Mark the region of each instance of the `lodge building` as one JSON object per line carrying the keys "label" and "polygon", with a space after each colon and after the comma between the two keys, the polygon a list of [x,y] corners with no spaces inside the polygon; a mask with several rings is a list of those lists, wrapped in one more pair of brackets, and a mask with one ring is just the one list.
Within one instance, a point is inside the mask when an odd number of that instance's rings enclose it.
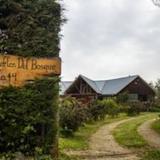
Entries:
{"label": "lodge building", "polygon": [[129,97],[129,100],[136,101],[144,101],[142,102],[151,101],[155,97],[155,93],[153,89],[150,87],[148,83],[139,76],[137,75],[120,78],[108,80],[92,80],[82,75],[80,75],[73,81],[63,81],[60,83],[61,89],[60,95],[63,96],[71,96],[86,102],[96,99],[100,99],[108,97],[113,97],[117,96],[122,93],[127,93]]}

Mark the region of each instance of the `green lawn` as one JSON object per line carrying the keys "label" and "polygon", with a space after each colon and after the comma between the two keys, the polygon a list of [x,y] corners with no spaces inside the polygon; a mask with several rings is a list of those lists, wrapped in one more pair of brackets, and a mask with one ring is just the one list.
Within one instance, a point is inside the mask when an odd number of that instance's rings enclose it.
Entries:
{"label": "green lawn", "polygon": [[143,137],[138,134],[137,130],[139,126],[147,120],[155,118],[158,115],[153,113],[149,113],[147,114],[143,114],[137,117],[136,118],[122,124],[117,127],[113,132],[113,134],[117,142],[122,145],[129,148],[140,148],[148,146],[147,142],[143,139]]}
{"label": "green lawn", "polygon": [[160,119],[156,121],[155,121],[152,126],[152,127],[156,132],[160,134]]}
{"label": "green lawn", "polygon": [[59,160],[79,160],[79,158],[68,156],[65,154],[61,153],[59,157]]}
{"label": "green lawn", "polygon": [[[139,116],[134,119],[124,123],[120,125],[114,130],[113,134],[117,142],[123,146],[130,148],[135,148],[139,154],[140,157],[142,157],[141,160],[160,160],[160,150],[156,150],[148,145],[146,141],[143,138],[143,137],[138,134],[137,130],[139,126],[147,120],[152,119],[158,116],[157,115],[156,113],[148,113]],[[160,133],[159,127],[160,121],[156,121],[158,122],[155,122],[154,127]]]}
{"label": "green lawn", "polygon": [[[144,113],[139,116],[135,117],[127,122],[124,123],[118,126],[113,132],[115,138],[117,142],[126,147],[133,148],[135,148],[141,152],[142,160],[160,160],[160,152],[159,150],[155,150],[148,146],[147,142],[138,134],[137,129],[139,126],[147,120],[157,117],[157,113]],[[88,142],[91,135],[95,133],[99,128],[105,124],[107,124],[121,120],[130,118],[123,114],[122,114],[120,116],[116,118],[106,117],[106,119],[101,121],[95,122],[91,122],[87,124],[86,124],[82,127],[75,133],[73,137],[67,138],[60,138],[60,148],[62,152],[67,149],[80,150],[84,150],[88,148]],[[71,160],[71,158],[65,156],[64,159],[61,160]],[[73,160],[77,160],[75,159],[73,158]]]}
{"label": "green lawn", "polygon": [[87,124],[86,124],[82,127],[80,127],[78,131],[75,133],[73,137],[67,138],[60,138],[59,142],[60,146],[61,151],[62,150],[65,149],[82,150],[87,149],[88,147],[88,141],[92,134],[96,132],[98,129],[99,128],[105,124],[107,124],[124,119],[129,118],[124,114],[122,114],[116,118],[106,117],[106,119],[104,120],[99,121],[95,122],[91,122]]}
{"label": "green lawn", "polygon": [[147,151],[144,156],[141,160],[160,160],[160,150],[149,150],[151,151]]}

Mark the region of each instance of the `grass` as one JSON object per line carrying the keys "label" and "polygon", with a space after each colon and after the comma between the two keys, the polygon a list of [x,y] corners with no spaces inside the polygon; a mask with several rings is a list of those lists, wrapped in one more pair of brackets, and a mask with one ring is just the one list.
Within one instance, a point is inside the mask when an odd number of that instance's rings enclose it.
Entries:
{"label": "grass", "polygon": [[[140,156],[143,157],[142,160],[160,160],[160,151],[152,148],[148,146],[147,142],[138,134],[137,129],[139,126],[147,120],[155,118],[158,115],[155,113],[144,113],[118,126],[113,132],[113,134],[117,142],[122,145],[126,147],[140,149],[140,151],[142,151]],[[115,118],[108,117],[104,120],[103,120],[96,122],[91,122],[79,128],[79,130],[75,133],[73,137],[64,138],[60,138],[60,148],[62,152],[67,149],[80,150],[84,150],[88,148],[88,144],[90,136],[93,134],[102,126],[106,124],[112,123],[117,121],[129,118],[126,115],[122,114],[119,117]],[[64,156],[65,157],[60,159],[62,160],[78,160],[76,159],[77,158]]]}
{"label": "grass", "polygon": [[65,155],[67,154],[61,153],[59,157],[59,160],[79,160],[79,158],[69,156]]}
{"label": "grass", "polygon": [[106,117],[106,119],[99,121],[95,122],[91,122],[86,124],[82,127],[80,127],[78,131],[75,133],[73,137],[64,138],[60,138],[59,142],[60,146],[61,151],[62,150],[67,149],[80,150],[84,150],[88,148],[88,143],[89,139],[93,133],[95,133],[99,128],[105,124],[107,124],[117,121],[127,118],[129,118],[126,115],[122,114],[120,116],[116,118]]}
{"label": "grass", "polygon": [[151,150],[147,152],[146,152],[143,158],[141,159],[144,160],[160,160],[160,150]]}
{"label": "grass", "polygon": [[156,121],[152,124],[152,127],[156,132],[160,134],[160,119]]}
{"label": "grass", "polygon": [[148,146],[147,142],[143,139],[143,137],[139,135],[137,130],[139,126],[147,120],[151,119],[156,117],[156,114],[150,113],[146,114],[144,114],[137,117],[136,118],[122,124],[117,127],[113,132],[113,134],[117,142],[123,146],[130,148],[140,148]]}
{"label": "grass", "polygon": [[[20,156],[18,159],[29,160],[52,160],[51,156],[49,155],[43,155],[36,157],[23,157],[23,154],[21,158]],[[61,152],[59,155],[59,156],[58,160],[81,160],[78,158],[73,156],[69,156]],[[4,158],[4,155],[0,155],[0,160],[5,160],[16,159],[17,160],[17,158],[12,158],[16,155],[14,154],[7,154],[7,156],[6,154]]]}
{"label": "grass", "polygon": [[[113,134],[117,142],[122,145],[129,148],[141,149],[138,151],[142,151],[143,152],[138,155],[143,158],[140,160],[160,160],[160,150],[156,150],[153,148],[149,147],[148,143],[144,140],[142,136],[139,135],[137,131],[138,127],[142,124],[147,120],[152,119],[158,116],[154,113],[147,113],[149,114],[144,114],[137,117],[136,118],[122,124],[117,127],[113,132]],[[160,134],[160,121],[156,121],[154,125],[154,127]]]}

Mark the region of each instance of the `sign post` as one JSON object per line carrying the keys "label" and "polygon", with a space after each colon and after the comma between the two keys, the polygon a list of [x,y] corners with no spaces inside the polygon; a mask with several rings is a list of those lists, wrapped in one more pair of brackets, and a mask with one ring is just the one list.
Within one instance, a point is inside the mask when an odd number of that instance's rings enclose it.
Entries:
{"label": "sign post", "polygon": [[60,75],[61,73],[61,59],[57,57],[53,58],[43,58],[25,57],[9,55],[2,55],[1,53],[0,58],[0,87],[5,86],[13,85],[14,86],[20,86],[24,85],[26,81],[33,80],[36,78],[40,78],[46,76]]}

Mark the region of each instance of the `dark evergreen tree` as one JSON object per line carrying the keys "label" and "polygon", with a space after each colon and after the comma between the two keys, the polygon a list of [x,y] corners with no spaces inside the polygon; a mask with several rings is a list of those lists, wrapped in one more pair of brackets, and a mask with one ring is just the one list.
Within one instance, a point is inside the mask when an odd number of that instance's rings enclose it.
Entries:
{"label": "dark evergreen tree", "polygon": [[158,79],[155,86],[156,95],[159,100],[160,100],[160,79]]}
{"label": "dark evergreen tree", "polygon": [[[1,127],[0,136],[0,153],[16,152],[20,151],[25,154],[29,154],[33,155],[36,147],[42,148],[45,153],[53,152],[53,155],[56,156],[57,148],[57,131],[58,125],[56,119],[57,119],[58,103],[58,85],[59,77],[52,77],[52,79],[37,80],[32,84],[27,85],[22,88],[4,88],[0,90],[0,129]],[[23,56],[50,57],[59,56],[60,27],[64,20],[62,17],[62,9],[60,4],[55,0],[0,0],[0,54],[9,54]]]}
{"label": "dark evergreen tree", "polygon": [[61,13],[61,5],[54,0],[0,0],[0,52],[3,53],[15,54],[25,56],[39,56],[43,57],[50,56],[57,56],[59,53],[59,38],[60,26],[62,22]]}

